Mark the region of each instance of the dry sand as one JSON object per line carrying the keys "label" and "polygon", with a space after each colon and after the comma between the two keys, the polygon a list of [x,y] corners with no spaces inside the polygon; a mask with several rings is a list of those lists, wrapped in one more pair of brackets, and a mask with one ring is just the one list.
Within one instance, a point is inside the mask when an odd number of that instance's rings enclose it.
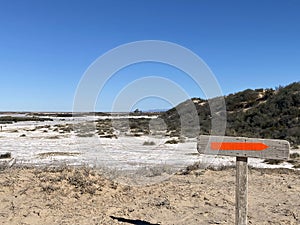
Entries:
{"label": "dry sand", "polygon": [[[0,224],[14,225],[19,224],[75,224],[86,225],[99,224],[103,225],[116,224],[136,224],[140,225],[161,224],[234,224],[235,206],[235,171],[233,168],[220,171],[209,170],[193,172],[187,175],[174,175],[167,181],[153,185],[137,187],[127,186],[115,183],[104,178],[96,171],[85,168],[38,169],[34,168],[12,168],[0,171]],[[300,225],[300,172],[291,170],[249,169],[249,211],[248,216],[249,224],[289,224]]]}

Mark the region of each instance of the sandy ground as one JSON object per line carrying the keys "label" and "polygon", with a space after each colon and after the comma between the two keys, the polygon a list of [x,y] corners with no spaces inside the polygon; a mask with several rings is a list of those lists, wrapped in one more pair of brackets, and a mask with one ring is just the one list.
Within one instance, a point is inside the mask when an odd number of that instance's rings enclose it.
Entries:
{"label": "sandy ground", "polygon": [[[96,171],[85,168],[61,168],[57,169],[17,168],[10,168],[0,172],[0,224],[12,225],[17,224],[79,224],[83,225],[98,224],[104,225],[115,224],[135,224],[139,225],[164,224],[234,224],[235,206],[235,169],[228,169],[220,171],[204,170],[194,171],[186,175],[175,175],[165,182],[147,186],[128,186],[116,183],[104,178]],[[300,172],[284,169],[249,169],[249,211],[248,216],[249,224],[296,224],[300,224]]]}

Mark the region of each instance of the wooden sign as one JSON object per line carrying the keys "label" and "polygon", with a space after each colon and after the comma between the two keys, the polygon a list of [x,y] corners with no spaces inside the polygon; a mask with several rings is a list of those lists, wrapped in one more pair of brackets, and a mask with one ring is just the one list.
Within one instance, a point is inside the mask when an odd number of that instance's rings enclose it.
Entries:
{"label": "wooden sign", "polygon": [[198,141],[197,148],[198,152],[202,154],[219,155],[241,157],[263,158],[266,159],[289,159],[289,151],[290,147],[289,142],[284,140],[264,139],[237,137],[219,136],[215,136],[201,135]]}
{"label": "wooden sign", "polygon": [[248,197],[248,157],[258,158],[273,159],[288,159],[290,146],[289,142],[284,140],[262,139],[239,137],[217,136],[213,136],[201,135],[198,140],[197,147],[198,152],[204,154],[216,155],[235,156],[236,158],[236,214],[235,225],[247,225]]}

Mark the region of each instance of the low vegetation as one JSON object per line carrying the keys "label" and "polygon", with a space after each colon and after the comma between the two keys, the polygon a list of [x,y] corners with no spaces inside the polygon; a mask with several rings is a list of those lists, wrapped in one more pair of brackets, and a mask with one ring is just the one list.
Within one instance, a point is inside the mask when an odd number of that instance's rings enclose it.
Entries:
{"label": "low vegetation", "polygon": [[264,160],[264,163],[272,165],[278,165],[284,162],[284,160],[272,159],[268,159]]}
{"label": "low vegetation", "polygon": [[155,145],[155,142],[153,141],[146,141],[142,144],[144,145],[151,146]]}
{"label": "low vegetation", "polygon": [[178,144],[179,142],[179,140],[175,139],[172,139],[168,140],[164,143],[167,144]]}
{"label": "low vegetation", "polygon": [[6,152],[4,153],[0,153],[0,159],[7,159],[11,158],[11,153],[10,152]]}
{"label": "low vegetation", "polygon": [[53,119],[40,117],[34,117],[36,116],[30,117],[22,117],[6,116],[1,116],[0,119],[0,124],[12,123],[16,122],[33,121],[37,121],[41,122],[46,121],[53,121]]}
{"label": "low vegetation", "polygon": [[89,194],[93,195],[97,193],[101,192],[102,188],[104,184],[104,178],[88,167],[77,168],[67,167],[63,167],[47,168],[35,169],[34,174],[35,172],[36,178],[40,180],[40,185],[41,191],[48,193],[59,192],[67,196],[70,194],[70,191],[66,191],[66,186],[75,191],[75,196],[73,197],[79,198],[79,194]]}
{"label": "low vegetation", "polygon": [[43,152],[45,153],[40,153],[37,155],[41,158],[45,158],[53,156],[76,156],[81,154],[82,153],[72,152]]}

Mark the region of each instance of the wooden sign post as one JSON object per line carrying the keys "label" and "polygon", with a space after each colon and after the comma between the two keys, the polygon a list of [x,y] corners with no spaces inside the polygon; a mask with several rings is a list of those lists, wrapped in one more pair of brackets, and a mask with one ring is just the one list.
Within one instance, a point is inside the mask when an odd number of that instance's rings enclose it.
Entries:
{"label": "wooden sign post", "polygon": [[239,137],[215,136],[201,135],[198,142],[197,147],[198,152],[202,154],[219,155],[228,156],[232,156],[236,157],[236,210],[235,225],[247,225],[248,196],[248,157],[270,159],[289,159],[289,153],[290,147],[289,142],[284,140],[262,139]]}
{"label": "wooden sign post", "polygon": [[248,198],[248,164],[247,166],[248,158],[246,157],[237,157],[236,160],[236,215],[235,217],[236,225],[246,225],[247,223],[247,218],[248,204],[247,206]]}

